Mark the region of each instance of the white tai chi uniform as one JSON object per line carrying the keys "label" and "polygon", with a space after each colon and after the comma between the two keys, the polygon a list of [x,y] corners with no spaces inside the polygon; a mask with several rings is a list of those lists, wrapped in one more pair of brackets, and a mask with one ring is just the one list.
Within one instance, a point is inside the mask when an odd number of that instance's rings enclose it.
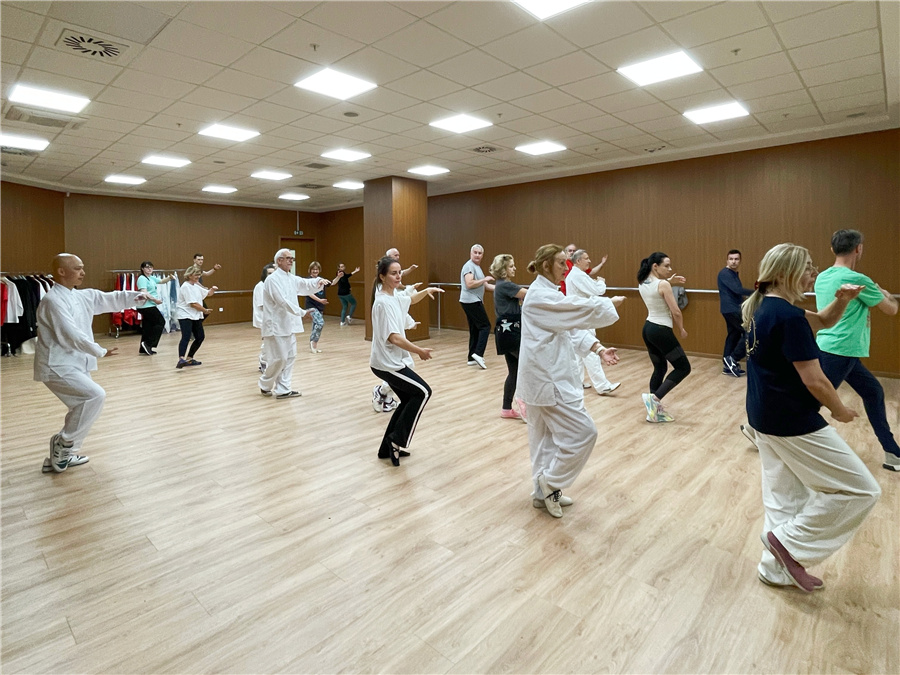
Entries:
{"label": "white tai chi uniform", "polygon": [[101,412],[106,396],[105,391],[91,379],[90,372],[98,369],[97,359],[106,355],[107,351],[93,340],[92,319],[95,314],[120,311],[134,306],[145,293],[133,291],[102,292],[94,289],[70,290],[57,282],[40,301],[37,311],[37,339],[34,362],[34,380],[43,382],[69,409],[59,436],[65,445],[71,443],[73,453],[80,448],[91,427]]}
{"label": "white tai chi uniform", "polygon": [[[577,266],[573,266],[566,278],[566,296],[589,298],[606,294],[606,283],[599,279],[593,279]],[[599,393],[611,388],[612,384],[605,375],[599,355],[591,353],[583,358],[576,354],[576,367],[579,373],[583,373],[586,366],[589,379],[595,391]]]}
{"label": "white tai chi uniform", "polygon": [[[260,280],[254,288],[252,299],[252,325],[262,331],[263,321],[263,298],[264,282]],[[264,338],[261,343],[259,358],[259,364],[260,372],[264,372],[266,367],[265,346]]]}
{"label": "white tai chi uniform", "polygon": [[267,364],[265,371],[259,379],[259,388],[264,391],[270,391],[277,395],[290,393],[293,366],[296,355],[296,341],[295,334],[304,332],[302,318],[307,312],[299,307],[298,296],[313,293],[319,290],[318,279],[302,278],[277,268],[264,282],[263,297],[263,316],[262,333]]}
{"label": "white tai chi uniform", "polygon": [[521,339],[517,388],[518,394],[528,406],[528,426],[534,488],[533,497],[543,498],[537,479],[542,473],[550,490],[562,490],[572,485],[590,456],[597,437],[597,428],[585,409],[581,374],[575,369],[575,354],[587,355],[596,340],[592,330],[610,325],[619,319],[611,299],[595,296],[590,298],[566,297],[557,286],[540,274],[529,288],[522,306]]}

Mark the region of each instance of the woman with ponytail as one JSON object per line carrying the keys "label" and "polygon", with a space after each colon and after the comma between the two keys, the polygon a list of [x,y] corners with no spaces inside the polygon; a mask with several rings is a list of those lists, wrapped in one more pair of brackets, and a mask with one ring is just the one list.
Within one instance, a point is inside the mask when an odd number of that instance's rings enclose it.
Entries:
{"label": "woman with ponytail", "polygon": [[[677,328],[679,337],[686,338],[688,333],[684,328],[682,314],[675,299],[669,279],[673,277],[670,258],[664,252],[656,252],[642,260],[637,277],[641,296],[648,310],[648,315],[641,333],[654,368],[650,380],[649,393],[641,394],[647,413],[646,420],[653,423],[671,422],[675,419],[663,409],[662,399],[691,373],[691,366],[673,328]],[[666,375],[668,362],[672,364],[673,370]]]}
{"label": "woman with ponytail", "polygon": [[562,495],[562,491],[573,484],[591,454],[597,438],[596,426],[585,408],[581,375],[574,367],[576,355],[598,354],[607,366],[618,363],[617,349],[604,347],[595,337],[594,330],[610,325],[619,319],[616,309],[625,297],[567,297],[558,288],[567,270],[564,248],[554,243],[540,247],[527,268],[537,277],[525,296],[522,307],[521,334],[517,388],[527,407],[533,486],[533,504],[535,508],[546,508],[553,517],[562,518],[562,507],[573,504],[573,499]]}
{"label": "woman with ponytail", "polygon": [[821,368],[813,331],[836,324],[850,301],[858,295],[863,287],[845,284],[836,291],[834,300],[818,314],[796,307],[811,288],[816,272],[805,247],[782,243],[768,251],[761,262],[757,289],[742,305],[743,324],[748,330],[748,382],[746,407],[762,466],[762,494],[765,517],[761,539],[765,548],[757,570],[760,581],[771,586],[795,586],[807,592],[823,588],[823,581],[807,573],[805,567],[825,560],[847,542],[877,501],[881,489],[865,465],[818,411],[823,404],[838,422],[850,422],[859,415],[844,405]]}

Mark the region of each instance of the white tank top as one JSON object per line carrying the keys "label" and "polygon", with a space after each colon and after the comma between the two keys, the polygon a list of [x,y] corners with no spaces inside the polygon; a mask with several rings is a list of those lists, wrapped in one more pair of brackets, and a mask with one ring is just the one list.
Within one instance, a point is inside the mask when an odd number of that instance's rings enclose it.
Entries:
{"label": "white tank top", "polygon": [[658,287],[661,280],[651,274],[646,280],[639,285],[639,290],[642,298],[648,310],[648,314],[647,321],[659,325],[673,327],[673,322],[670,310],[664,299],[659,293]]}

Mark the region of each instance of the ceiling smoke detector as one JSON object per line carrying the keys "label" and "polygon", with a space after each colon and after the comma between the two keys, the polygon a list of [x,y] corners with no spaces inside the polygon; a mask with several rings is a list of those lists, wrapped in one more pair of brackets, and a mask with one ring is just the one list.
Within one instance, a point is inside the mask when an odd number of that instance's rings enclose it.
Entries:
{"label": "ceiling smoke detector", "polygon": [[129,49],[129,45],[114,42],[78,31],[64,29],[59,39],[56,43],[56,47],[62,51],[71,52],[106,62],[114,63],[120,60],[123,54]]}
{"label": "ceiling smoke detector", "polygon": [[479,146],[473,149],[474,152],[481,154],[487,154],[492,153],[497,151],[498,149],[497,147],[486,145],[482,145],[484,146]]}

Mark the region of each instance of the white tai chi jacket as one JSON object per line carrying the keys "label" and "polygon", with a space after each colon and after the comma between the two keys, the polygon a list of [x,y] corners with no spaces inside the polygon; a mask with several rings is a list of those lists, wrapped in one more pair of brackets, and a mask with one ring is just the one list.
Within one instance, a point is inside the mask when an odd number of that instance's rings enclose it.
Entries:
{"label": "white tai chi jacket", "polygon": [[77,369],[84,372],[97,370],[97,359],[106,355],[107,351],[93,340],[92,319],[95,314],[120,311],[135,305],[147,293],[134,291],[101,292],[95,289],[70,290],[57,282],[38,303],[37,316],[37,339],[34,362],[34,381],[48,381],[52,370],[60,367]]}
{"label": "white tai chi jacket", "polygon": [[589,297],[606,294],[606,286],[605,282],[599,279],[593,279],[585,272],[576,266],[573,266],[566,277],[566,296]]}
{"label": "white tai chi jacket", "polygon": [[583,388],[580,374],[575,367],[575,355],[586,356],[596,340],[593,330],[611,325],[620,318],[610,298],[595,296],[590,298],[566,297],[555,284],[542,275],[538,275],[530,286],[522,306],[521,337],[517,388],[518,394],[528,405],[553,406],[558,401],[569,403],[583,401]]}
{"label": "white tai chi jacket", "polygon": [[303,332],[302,318],[307,312],[299,306],[298,296],[318,292],[319,288],[318,278],[313,279],[298,277],[278,268],[265,279],[263,291],[263,312],[262,337],[284,337]]}

